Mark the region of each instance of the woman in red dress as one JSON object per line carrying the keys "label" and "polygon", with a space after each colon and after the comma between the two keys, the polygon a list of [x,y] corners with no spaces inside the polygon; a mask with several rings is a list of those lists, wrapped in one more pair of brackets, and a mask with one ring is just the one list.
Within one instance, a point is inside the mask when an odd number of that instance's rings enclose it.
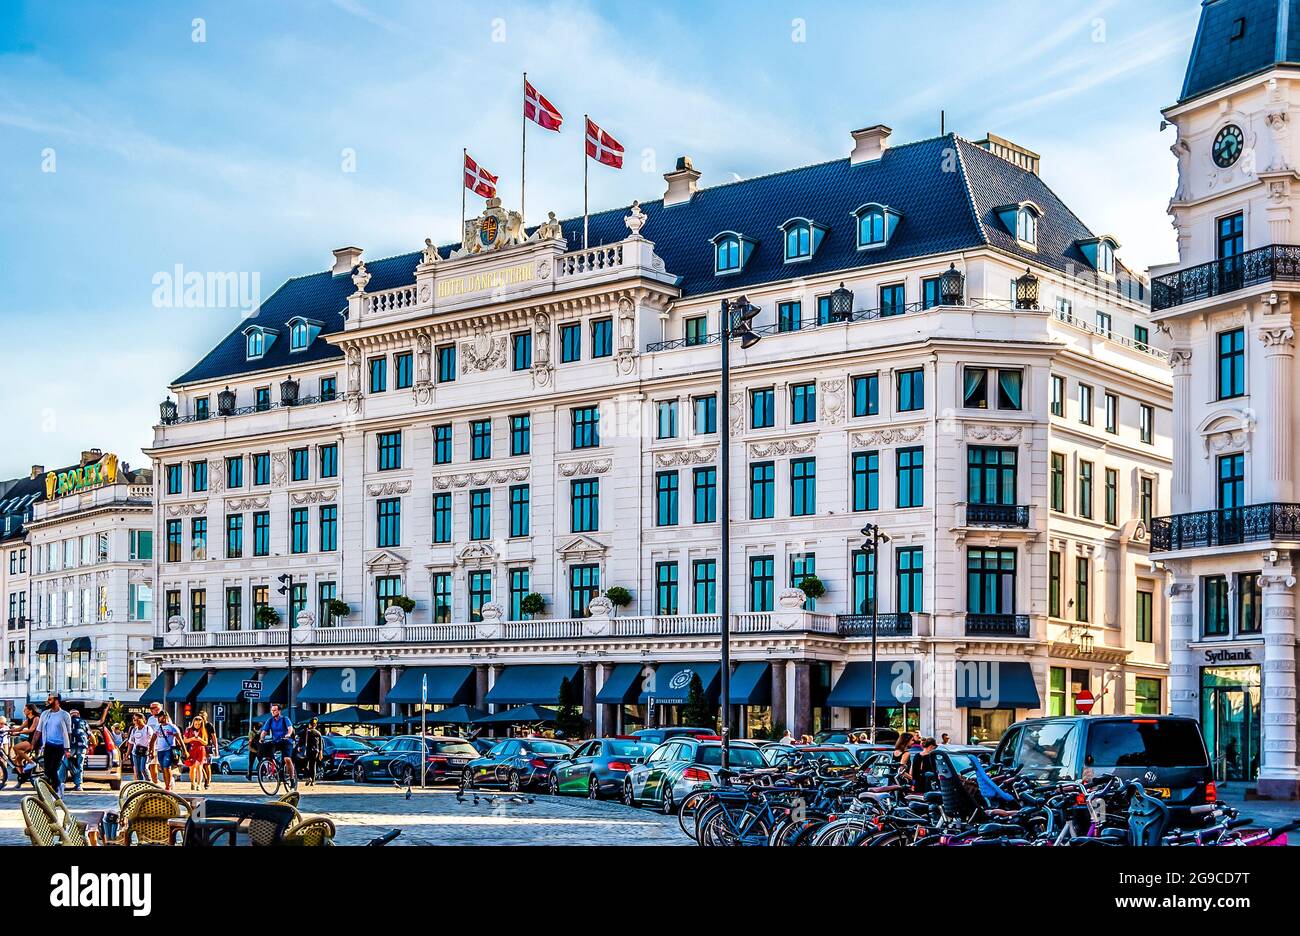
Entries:
{"label": "woman in red dress", "polygon": [[204,774],[203,768],[207,760],[207,741],[201,716],[195,716],[192,720],[191,725],[184,733],[184,740],[187,756],[185,762],[189,771],[190,788],[193,792],[198,790]]}

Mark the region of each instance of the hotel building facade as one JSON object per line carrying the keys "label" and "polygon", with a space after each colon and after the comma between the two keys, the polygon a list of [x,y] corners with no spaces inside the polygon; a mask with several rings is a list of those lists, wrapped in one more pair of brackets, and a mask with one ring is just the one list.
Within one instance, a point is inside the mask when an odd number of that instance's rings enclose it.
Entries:
{"label": "hotel building facade", "polygon": [[[892,147],[887,126],[856,130],[848,158],[706,189],[688,158],[678,160],[660,200],[591,216],[586,248],[581,218],[528,228],[495,200],[467,228],[465,244],[364,262],[360,248],[336,249],[332,269],[290,280],[172,387],[149,453],[157,478],[153,660],[164,670],[145,697],[226,707],[232,720],[245,716],[241,680],[260,676],[264,696],[319,708],[358,703],[398,714],[418,705],[426,676],[430,705],[555,705],[562,678],[575,683],[592,731],[676,720],[692,672],[718,698],[719,436],[731,431],[732,698],[743,734],[864,725],[874,683],[884,722],[900,726],[909,685],[908,724],[963,740],[996,738],[1019,716],[1068,710],[1085,687],[1105,713],[1166,711],[1169,638],[1163,577],[1149,563],[1148,522],[1169,510],[1172,414],[1168,354],[1149,328],[1146,284],[1116,260],[1116,241],[1089,231],[1040,178],[1037,155],[996,136],[973,143],[952,135]],[[743,294],[760,308],[758,345],[734,349],[731,399],[719,400],[720,303]],[[875,558],[861,550],[867,521],[888,535]],[[880,664],[870,670],[871,611],[877,612]],[[534,592],[546,609],[527,614]]]}

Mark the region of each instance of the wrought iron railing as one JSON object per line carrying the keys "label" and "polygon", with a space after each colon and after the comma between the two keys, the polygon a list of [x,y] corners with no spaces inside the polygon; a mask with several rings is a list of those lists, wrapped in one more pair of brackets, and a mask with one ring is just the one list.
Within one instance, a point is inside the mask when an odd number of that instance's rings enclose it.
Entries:
{"label": "wrought iron railing", "polygon": [[968,526],[992,526],[1025,528],[1029,527],[1030,507],[1022,505],[984,504],[968,503],[966,509],[966,522]]}
{"label": "wrought iron railing", "polygon": [[1300,504],[1282,503],[1261,504],[1180,514],[1152,519],[1150,531],[1150,547],[1152,551],[1170,551],[1238,544],[1279,539],[1300,539]]}
{"label": "wrought iron railing", "polygon": [[967,613],[965,620],[965,632],[967,636],[990,637],[1005,637],[1026,638],[1030,636],[1030,620],[1028,615],[1018,614],[987,614]]}
{"label": "wrought iron railing", "polygon": [[1254,250],[1180,270],[1154,278],[1151,283],[1151,308],[1157,311],[1273,281],[1300,282],[1300,245],[1269,245]]}
{"label": "wrought iron railing", "polygon": [[277,401],[235,408],[227,412],[211,412],[203,416],[196,415],[180,416],[164,421],[162,425],[175,425],[199,422],[212,421],[223,418],[266,412],[273,410],[287,408],[296,408],[340,400],[341,395],[335,394],[326,396],[300,397],[294,402]]}
{"label": "wrought iron railing", "polygon": [[[876,614],[875,630],[878,638],[913,636],[913,626],[912,615],[908,612],[897,612]],[[837,615],[837,634],[846,637],[871,637],[873,629],[873,616],[869,614]]]}

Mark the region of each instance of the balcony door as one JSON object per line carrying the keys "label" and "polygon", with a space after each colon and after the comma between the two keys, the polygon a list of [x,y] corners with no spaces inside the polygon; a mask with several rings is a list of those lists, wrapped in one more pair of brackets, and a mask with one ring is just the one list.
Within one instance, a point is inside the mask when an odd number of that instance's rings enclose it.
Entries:
{"label": "balcony door", "polygon": [[[968,504],[986,507],[1011,507],[1016,504],[1017,482],[1017,449],[971,445],[968,449]],[[993,510],[975,512],[996,515],[1004,512]],[[997,516],[993,519],[1006,520]]]}
{"label": "balcony door", "polygon": [[1016,604],[1016,550],[1012,548],[969,548],[968,553],[968,613],[973,615],[1010,616],[1015,614]]}
{"label": "balcony door", "polygon": [[1237,213],[1232,215],[1218,219],[1216,241],[1218,266],[1221,282],[1221,291],[1229,291],[1242,288],[1242,264],[1239,258],[1244,249],[1243,214]]}
{"label": "balcony door", "polygon": [[1219,511],[1219,544],[1232,544],[1242,542],[1245,499],[1244,488],[1244,453],[1235,453],[1221,456],[1217,460],[1217,504]]}

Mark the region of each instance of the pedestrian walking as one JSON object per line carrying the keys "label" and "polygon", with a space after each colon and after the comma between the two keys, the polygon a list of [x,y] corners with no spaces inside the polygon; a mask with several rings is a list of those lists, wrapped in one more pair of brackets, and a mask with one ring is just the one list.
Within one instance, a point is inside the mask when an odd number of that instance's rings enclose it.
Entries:
{"label": "pedestrian walking", "polygon": [[247,758],[247,774],[246,779],[250,782],[252,781],[257,767],[257,763],[260,759],[260,734],[257,728],[250,725],[250,730],[248,735]]}
{"label": "pedestrian walking", "polygon": [[793,745],[797,743],[791,731],[787,727],[780,739],[780,743],[789,745]]}
{"label": "pedestrian walking", "polygon": [[203,726],[206,754],[203,764],[203,776],[202,780],[204,789],[210,788],[212,775],[212,765],[218,755],[218,737],[215,725],[210,720],[206,709],[200,712],[199,716],[202,720]]}
{"label": "pedestrian walking", "polygon": [[931,790],[937,773],[936,757],[937,741],[932,737],[925,737],[920,740],[921,751],[916,756],[911,765],[912,787],[912,795],[923,795]]}
{"label": "pedestrian walking", "polygon": [[157,714],[158,728],[151,740],[157,768],[163,779],[163,788],[171,791],[173,778],[172,771],[179,764],[178,754],[183,748],[183,739],[180,732],[166,711],[162,711]]}
{"label": "pedestrian walking", "polygon": [[312,717],[303,732],[302,739],[304,757],[305,781],[307,786],[314,786],[323,753],[323,737],[318,727],[318,718]]}
{"label": "pedestrian walking", "polygon": [[207,760],[208,740],[202,716],[195,716],[184,734],[185,762],[189,772],[190,791],[198,791],[204,782],[204,768]]}
{"label": "pedestrian walking", "polygon": [[69,711],[70,725],[70,737],[66,760],[67,777],[71,782],[73,791],[80,791],[82,787],[84,765],[90,742],[90,725],[76,708]]}
{"label": "pedestrian walking", "polygon": [[[163,712],[163,706],[158,702],[152,702],[150,705],[150,713],[146,720],[147,724],[156,737],[161,724],[160,717]],[[158,781],[159,767],[153,755],[153,751],[151,748],[151,760],[149,768],[150,774],[150,779],[156,784]]]}
{"label": "pedestrian walking", "polygon": [[909,765],[911,758],[910,748],[914,735],[910,732],[905,731],[900,734],[893,752],[893,756],[900,782],[910,781],[910,772]]}
{"label": "pedestrian walking", "polygon": [[62,709],[60,696],[56,693],[51,693],[47,698],[47,707],[38,720],[35,736],[36,746],[41,750],[46,782],[51,785],[59,796],[63,796],[64,774],[64,762],[71,739],[71,720],[67,712]]}
{"label": "pedestrian walking", "polygon": [[941,735],[940,743],[947,746],[950,742],[950,734],[944,731]]}
{"label": "pedestrian walking", "polygon": [[150,780],[149,766],[151,758],[153,731],[149,726],[143,713],[132,713],[132,727],[126,736],[125,743],[130,757],[135,780]]}

